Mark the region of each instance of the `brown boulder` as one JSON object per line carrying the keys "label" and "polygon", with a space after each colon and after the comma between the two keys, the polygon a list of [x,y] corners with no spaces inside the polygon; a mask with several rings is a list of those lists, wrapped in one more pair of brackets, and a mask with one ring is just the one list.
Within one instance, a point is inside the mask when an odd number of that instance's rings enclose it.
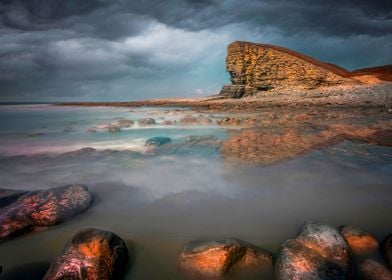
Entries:
{"label": "brown boulder", "polygon": [[135,123],[131,120],[123,119],[118,119],[117,121],[116,119],[115,126],[121,127],[119,128],[125,128],[130,127]]}
{"label": "brown boulder", "polygon": [[226,239],[224,240],[206,242],[193,242],[186,245],[179,257],[178,264],[181,271],[188,275],[197,277],[210,278],[220,277],[227,273],[230,270],[240,270],[255,269],[263,271],[270,270],[273,264],[273,260],[271,255],[252,245],[236,239]]}
{"label": "brown boulder", "polygon": [[87,186],[75,184],[46,190],[28,192],[13,203],[3,208],[0,214],[0,240],[20,233],[24,231],[29,230],[36,226],[48,226],[56,224],[66,220],[83,211],[89,207],[93,200],[93,196],[88,190]]}
{"label": "brown boulder", "polygon": [[0,208],[4,207],[14,202],[20,197],[25,194],[29,192],[27,191],[19,190],[1,189],[0,190]]}
{"label": "brown boulder", "polygon": [[278,279],[284,280],[295,279],[310,279],[314,280],[331,279],[351,279],[351,260],[349,248],[346,242],[336,229],[327,225],[311,222],[307,222],[303,227],[297,239],[289,240],[282,244],[278,257],[276,265],[276,271]]}
{"label": "brown boulder", "polygon": [[140,119],[137,121],[140,126],[151,125],[155,125],[156,123],[156,121],[152,118],[143,118],[141,119]]}
{"label": "brown boulder", "polygon": [[379,246],[378,242],[375,237],[365,231],[355,227],[349,226],[345,226],[340,229],[340,234],[344,237],[348,244],[352,252],[361,255],[372,253],[376,252],[378,250]]}
{"label": "brown boulder", "polygon": [[368,280],[392,280],[392,272],[387,267],[380,263],[374,260],[368,259],[367,259],[361,263],[359,269],[361,275],[363,279]]}
{"label": "brown boulder", "polygon": [[66,247],[58,258],[51,266],[45,275],[44,280],[51,280],[70,279],[75,280],[90,279],[99,280],[120,279],[125,269],[128,259],[128,250],[124,241],[112,232],[96,229],[87,229],[78,233]]}

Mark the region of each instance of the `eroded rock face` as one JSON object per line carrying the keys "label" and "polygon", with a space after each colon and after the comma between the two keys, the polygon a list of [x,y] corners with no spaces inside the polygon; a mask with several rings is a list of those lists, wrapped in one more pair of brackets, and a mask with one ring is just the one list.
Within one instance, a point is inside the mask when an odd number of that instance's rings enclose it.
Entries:
{"label": "eroded rock face", "polygon": [[295,279],[310,279],[314,280],[329,279],[351,279],[351,262],[350,251],[348,245],[344,239],[335,228],[326,225],[313,222],[307,222],[303,227],[299,236],[295,239],[289,240],[282,244],[279,254],[276,266],[276,271],[278,279],[284,280]]}
{"label": "eroded rock face", "polygon": [[223,240],[204,242],[193,242],[186,245],[181,253],[178,261],[179,269],[188,276],[214,278],[221,277],[230,270],[237,269],[258,269],[262,271],[269,270],[272,268],[273,262],[272,256],[268,253],[259,249],[251,244],[235,239],[227,239]]}
{"label": "eroded rock face", "polygon": [[340,234],[344,237],[350,247],[351,251],[356,254],[361,255],[373,253],[377,251],[379,247],[378,240],[377,242],[376,238],[369,233],[361,229],[351,226],[345,226],[340,229]]}
{"label": "eroded rock face", "polygon": [[259,91],[289,89],[289,88],[306,89],[311,89],[326,86],[346,84],[355,84],[360,82],[350,78],[350,73],[344,69],[337,66],[319,61],[291,50],[276,46],[270,45],[236,41],[228,46],[226,61],[226,67],[231,77],[232,85],[226,86],[221,90],[221,95],[225,95],[233,98],[237,98],[248,95],[253,95]]}
{"label": "eroded rock face", "polygon": [[88,190],[87,186],[75,184],[62,187],[39,191],[35,191],[29,192],[21,197],[13,203],[3,208],[0,214],[0,240],[17,234],[30,229],[36,226],[47,226],[54,225],[70,218],[88,208],[91,204],[93,200],[93,196]]}
{"label": "eroded rock face", "polygon": [[128,260],[128,250],[124,241],[114,233],[107,231],[96,229],[87,229],[78,233],[64,249],[62,253],[58,258],[51,266],[45,276],[44,280],[77,279],[100,279],[104,280],[115,279],[120,279],[123,273]]}
{"label": "eroded rock face", "polygon": [[382,242],[381,247],[382,252],[385,258],[391,267],[392,267],[392,234],[391,234]]}

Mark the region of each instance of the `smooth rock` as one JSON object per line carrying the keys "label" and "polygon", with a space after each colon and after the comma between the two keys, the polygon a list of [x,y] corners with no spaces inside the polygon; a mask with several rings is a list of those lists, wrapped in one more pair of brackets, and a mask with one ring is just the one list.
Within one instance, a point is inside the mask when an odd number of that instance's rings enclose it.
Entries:
{"label": "smooth rock", "polygon": [[348,244],[352,252],[361,255],[372,253],[378,250],[379,246],[378,242],[374,236],[367,232],[361,229],[351,226],[345,226],[340,229],[340,234],[344,237]]}
{"label": "smooth rock", "polygon": [[381,244],[381,250],[383,255],[391,267],[392,267],[392,234],[389,234]]}
{"label": "smooth rock", "polygon": [[131,120],[123,119],[118,119],[117,121],[116,119],[115,125],[121,128],[125,128],[130,127],[135,123]]}
{"label": "smooth rock", "polygon": [[312,222],[306,222],[299,235],[296,239],[289,240],[283,243],[280,250],[276,266],[276,271],[278,279],[284,280],[295,279],[309,279],[313,280],[330,279],[351,279],[351,262],[350,251],[348,245],[344,239],[335,228],[323,224]]}
{"label": "smooth rock", "polygon": [[10,237],[31,229],[36,226],[49,226],[62,222],[87,209],[91,204],[93,200],[93,196],[88,190],[87,186],[75,184],[67,186],[38,191],[32,191],[22,196],[13,203],[4,207],[0,213],[0,240],[5,238]]}
{"label": "smooth rock", "polygon": [[361,263],[359,269],[360,273],[363,278],[363,279],[370,280],[392,280],[392,273],[390,269],[389,269],[384,265],[374,260],[370,259],[367,259]]}
{"label": "smooth rock", "polygon": [[146,140],[145,145],[146,146],[160,146],[171,142],[172,141],[170,137],[160,136],[156,136],[158,137],[153,137]]}
{"label": "smooth rock", "polygon": [[179,119],[179,123],[183,125],[192,124],[198,123],[197,122],[197,118],[195,116],[189,115],[185,115],[185,116]]}
{"label": "smooth rock", "polygon": [[143,126],[148,125],[152,125],[156,124],[155,120],[152,118],[144,118],[140,119],[137,121],[139,125]]}
{"label": "smooth rock", "polygon": [[107,280],[112,279],[121,279],[128,261],[128,250],[124,241],[114,233],[107,231],[96,229],[87,229],[79,232],[65,248],[58,258],[51,266],[45,275],[44,280],[49,280],[72,279],[72,280],[93,279]]}
{"label": "smooth rock", "polygon": [[229,270],[236,269],[259,269],[262,271],[272,269],[273,263],[272,255],[252,245],[237,239],[225,239],[223,240],[200,242],[192,242],[186,245],[179,257],[178,264],[180,270],[187,275],[197,277],[210,278],[220,277],[227,273]]}

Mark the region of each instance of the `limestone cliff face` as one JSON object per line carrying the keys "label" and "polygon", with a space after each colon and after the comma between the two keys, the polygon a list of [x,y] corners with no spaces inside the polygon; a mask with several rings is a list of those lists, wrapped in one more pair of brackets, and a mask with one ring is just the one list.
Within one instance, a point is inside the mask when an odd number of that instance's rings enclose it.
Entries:
{"label": "limestone cliff face", "polygon": [[231,77],[232,85],[227,85],[223,87],[221,94],[236,98],[248,95],[252,95],[260,91],[278,91],[292,88],[301,89],[311,89],[323,86],[339,85],[349,83],[358,83],[358,81],[350,78],[350,73],[344,69],[334,65],[321,62],[309,57],[291,50],[276,46],[236,41],[228,46],[226,62],[226,67]]}

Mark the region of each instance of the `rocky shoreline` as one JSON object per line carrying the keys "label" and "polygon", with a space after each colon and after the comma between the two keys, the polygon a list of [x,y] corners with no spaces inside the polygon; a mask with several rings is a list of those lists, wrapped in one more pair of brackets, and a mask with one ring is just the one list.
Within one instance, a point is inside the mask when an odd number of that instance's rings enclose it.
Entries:
{"label": "rocky shoreline", "polygon": [[392,82],[385,82],[380,84],[374,85],[341,86],[320,88],[311,90],[289,90],[275,94],[261,93],[259,95],[246,97],[239,99],[220,96],[214,96],[202,98],[174,98],[154,99],[142,101],[122,102],[66,102],[55,104],[59,106],[98,106],[121,107],[188,107],[202,111],[217,112],[256,112],[265,109],[287,107],[289,108],[320,107],[327,109],[356,107],[365,108],[379,107],[388,109],[392,108]]}

